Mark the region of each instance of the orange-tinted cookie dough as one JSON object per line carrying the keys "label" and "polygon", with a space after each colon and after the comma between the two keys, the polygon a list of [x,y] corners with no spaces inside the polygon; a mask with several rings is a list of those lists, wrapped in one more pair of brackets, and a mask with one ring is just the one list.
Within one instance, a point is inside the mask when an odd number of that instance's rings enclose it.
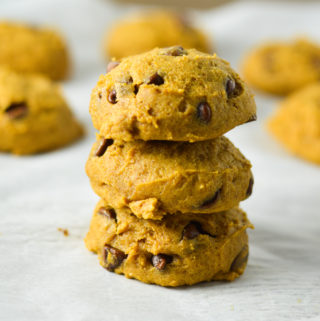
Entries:
{"label": "orange-tinted cookie dough", "polygon": [[235,208],[225,212],[205,215],[187,214],[168,215],[161,221],[139,219],[130,213],[129,209],[120,209],[116,210],[109,207],[101,200],[95,210],[85,242],[88,249],[98,254],[101,265],[108,270],[124,275],[129,278],[134,278],[146,283],[152,283],[164,286],[172,286],[189,285],[204,281],[219,280],[227,280],[232,281],[244,272],[248,257],[248,238],[245,230],[252,226],[248,220],[245,213],[239,209]]}
{"label": "orange-tinted cookie dough", "polygon": [[274,136],[278,140],[290,151],[294,154],[309,161],[316,163],[320,165],[320,82],[310,85],[292,94],[283,101],[275,113],[270,119],[268,123],[268,129]]}
{"label": "orange-tinted cookie dough", "polygon": [[0,22],[0,66],[9,68],[17,72],[26,73],[36,73],[43,74],[54,80],[60,80],[64,79],[68,76],[70,67],[69,64],[69,57],[65,41],[60,34],[54,31],[18,23],[6,22]]}
{"label": "orange-tinted cookie dough", "polygon": [[41,76],[17,74],[11,71],[4,69],[0,69],[0,150],[22,155],[48,151],[68,144],[80,138],[83,134],[83,128],[75,118],[64,99],[59,86],[53,83],[48,79]]}
{"label": "orange-tinted cookie dough", "polygon": [[142,53],[153,49],[156,47],[167,47],[177,45],[183,46],[187,48],[194,48],[204,52],[210,52],[210,47],[206,35],[201,31],[195,28],[183,17],[169,11],[154,11],[152,12],[146,12],[118,22],[111,29],[105,36],[104,45],[104,50],[109,57],[114,57],[118,59],[128,56]]}
{"label": "orange-tinted cookie dough", "polygon": [[193,143],[181,142],[151,141],[147,142],[141,141],[128,142],[99,139],[94,145],[86,165],[86,170],[91,182],[93,190],[109,204],[116,208],[129,207],[138,217],[156,219],[160,219],[167,213],[173,214],[177,212],[190,213],[209,213],[221,211],[232,208],[251,194],[253,182],[250,163],[226,137],[220,137],[214,140]]}
{"label": "orange-tinted cookie dough", "polygon": [[200,141],[215,138],[230,130],[236,126],[255,119],[256,108],[253,96],[245,84],[233,70],[227,62],[214,55],[205,54],[193,49],[188,50],[178,47],[156,49],[143,54],[126,58],[119,64],[113,64],[110,72],[105,75],[101,76],[91,95],[90,111],[95,128],[106,138],[118,139],[127,141],[140,139],[145,140]]}
{"label": "orange-tinted cookie dough", "polygon": [[253,50],[249,53],[244,62],[243,71],[245,78],[252,86],[269,93],[283,95],[288,94],[310,83],[320,80],[320,46],[313,43],[306,39],[298,39],[291,42],[278,42],[265,44]]}

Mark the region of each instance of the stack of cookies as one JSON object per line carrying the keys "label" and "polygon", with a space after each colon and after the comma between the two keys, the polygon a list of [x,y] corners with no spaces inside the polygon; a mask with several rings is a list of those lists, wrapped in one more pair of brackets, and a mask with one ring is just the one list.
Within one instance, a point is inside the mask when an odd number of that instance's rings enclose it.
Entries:
{"label": "stack of cookies", "polygon": [[101,198],[95,210],[85,242],[89,250],[98,253],[101,265],[108,270],[145,282],[168,286],[190,285],[198,282],[214,280],[233,280],[244,272],[248,255],[248,241],[246,230],[251,225],[243,211],[238,208],[239,202],[247,198],[252,192],[253,180],[250,163],[230,141],[222,135],[236,126],[255,119],[256,108],[253,97],[246,85],[230,67],[228,63],[214,55],[205,54],[193,49],[187,50],[180,47],[171,47],[152,51],[123,59],[121,63],[111,62],[106,75],[101,76],[92,93],[90,111],[94,125],[99,132],[87,162],[86,169],[93,189]]}

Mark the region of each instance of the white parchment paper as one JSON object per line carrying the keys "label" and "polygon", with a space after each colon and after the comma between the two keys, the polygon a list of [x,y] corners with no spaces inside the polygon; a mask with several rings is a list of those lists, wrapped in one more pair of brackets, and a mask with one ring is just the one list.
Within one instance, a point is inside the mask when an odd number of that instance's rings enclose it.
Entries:
{"label": "white parchment paper", "polygon": [[[150,320],[154,321],[167,320],[239,320],[243,321],[276,320],[320,320],[320,168],[287,154],[265,131],[264,122],[276,107],[277,98],[256,95],[259,121],[241,126],[227,134],[252,162],[255,179],[254,194],[242,204],[257,229],[249,232],[251,245],[249,265],[244,275],[234,283],[209,283],[173,289],[144,284],[106,271],[98,265],[97,257],[86,250],[83,242],[97,198],[92,191],[84,171],[84,165],[95,136],[88,112],[90,92],[106,65],[101,54],[101,38],[106,28],[116,19],[131,8],[120,7],[101,0],[1,0],[0,5],[0,17],[56,26],[64,32],[69,42],[74,64],[73,78],[63,84],[65,94],[72,108],[87,128],[88,134],[84,140],[68,148],[41,155],[26,157],[17,157],[0,153],[0,320]],[[251,46],[270,38],[286,39],[297,35],[307,35],[320,43],[320,4],[304,2],[288,4],[287,3],[238,3],[210,11],[194,14],[196,21],[211,34],[219,55],[230,61],[237,69],[243,56]],[[66,238],[58,229],[68,228],[70,235]]]}

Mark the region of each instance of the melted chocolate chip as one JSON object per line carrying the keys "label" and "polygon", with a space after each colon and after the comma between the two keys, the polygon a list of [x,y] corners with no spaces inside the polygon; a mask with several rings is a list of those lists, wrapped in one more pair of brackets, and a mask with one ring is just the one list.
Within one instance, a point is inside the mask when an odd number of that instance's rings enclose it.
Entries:
{"label": "melted chocolate chip", "polygon": [[206,123],[206,124],[210,122],[212,116],[212,112],[210,106],[207,102],[202,102],[198,104],[197,109],[197,117],[201,122]]}
{"label": "melted chocolate chip", "polygon": [[237,271],[244,266],[245,263],[247,262],[249,253],[248,252],[248,247],[246,244],[241,250],[234,260],[231,265],[230,270],[235,272]]}
{"label": "melted chocolate chip", "polygon": [[105,207],[101,207],[98,211],[98,214],[104,216],[105,216],[110,219],[116,219],[116,213],[114,209],[106,209]]}
{"label": "melted chocolate chip", "polygon": [[107,66],[107,73],[108,73],[119,65],[119,62],[113,61],[111,61]]}
{"label": "melted chocolate chip", "polygon": [[182,234],[183,238],[189,239],[193,239],[197,237],[199,235],[204,233],[202,233],[203,231],[201,225],[199,222],[192,221],[187,225],[185,227]]}
{"label": "melted chocolate chip", "polygon": [[204,202],[200,207],[201,209],[205,209],[210,207],[215,204],[218,199],[221,193],[222,188],[221,188],[216,191],[216,192],[213,196],[213,197]]}
{"label": "melted chocolate chip", "polygon": [[167,255],[163,254],[153,255],[151,261],[153,266],[159,270],[161,270],[160,271],[165,269],[166,265],[172,262],[172,256]]}
{"label": "melted chocolate chip", "polygon": [[257,115],[255,114],[251,116],[246,122],[247,123],[254,121],[258,120],[257,119]]}
{"label": "melted chocolate chip", "polygon": [[112,104],[116,104],[117,102],[117,94],[115,90],[114,89],[110,91],[108,97],[108,101]]}
{"label": "melted chocolate chip", "polygon": [[156,73],[152,75],[149,79],[148,84],[153,84],[158,86],[163,84],[164,82],[163,76],[162,78],[156,71]]}
{"label": "melted chocolate chip", "polygon": [[28,106],[23,102],[19,103],[13,103],[7,108],[6,108],[5,112],[8,116],[9,118],[13,119],[17,119],[22,118],[26,116],[28,112]]}
{"label": "melted chocolate chip", "polygon": [[134,87],[134,94],[137,95],[139,91],[139,87],[141,87],[137,84],[135,84]]}
{"label": "melted chocolate chip", "polygon": [[253,190],[254,180],[252,176],[249,181],[249,184],[246,192],[246,196],[249,197],[252,193]]}
{"label": "melted chocolate chip", "polygon": [[105,268],[110,271],[112,272],[115,269],[120,266],[123,261],[123,260],[127,258],[127,255],[123,252],[120,250],[108,245],[105,245],[104,250],[104,260],[106,264]]}
{"label": "melted chocolate chip", "polygon": [[103,156],[108,147],[113,144],[113,140],[111,139],[104,139],[106,138],[102,139],[101,140],[97,149],[95,152],[95,156],[101,157],[102,156]]}
{"label": "melted chocolate chip", "polygon": [[167,49],[166,55],[171,56],[180,56],[187,55],[187,51],[182,47],[180,46],[174,46],[176,47],[171,47]]}

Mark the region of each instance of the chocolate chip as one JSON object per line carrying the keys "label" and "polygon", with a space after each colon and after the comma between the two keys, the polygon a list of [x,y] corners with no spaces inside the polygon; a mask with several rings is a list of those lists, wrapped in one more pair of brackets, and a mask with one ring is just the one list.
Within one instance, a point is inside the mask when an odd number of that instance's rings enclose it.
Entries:
{"label": "chocolate chip", "polygon": [[205,123],[209,123],[211,119],[212,115],[212,112],[210,106],[207,102],[202,102],[198,104],[197,109],[197,117],[201,122]]}
{"label": "chocolate chip", "polygon": [[235,272],[239,270],[239,269],[243,267],[243,265],[247,262],[249,253],[248,252],[248,247],[246,244],[241,250],[234,260],[231,265],[230,270]]}
{"label": "chocolate chip", "polygon": [[246,192],[246,196],[248,197],[252,194],[254,181],[253,177],[251,177],[249,181],[249,184]]}
{"label": "chocolate chip", "polygon": [[254,121],[258,120],[257,119],[257,115],[255,114],[251,116],[246,122],[247,123]]}
{"label": "chocolate chip", "polygon": [[114,209],[106,209],[105,207],[101,207],[98,211],[98,215],[99,213],[100,215],[105,216],[110,219],[116,219],[116,213]]}
{"label": "chocolate chip", "polygon": [[232,95],[232,94],[236,87],[236,85],[234,80],[230,78],[228,78],[226,82],[225,89],[228,97],[229,99]]}
{"label": "chocolate chip", "polygon": [[216,192],[213,196],[213,197],[204,202],[200,207],[201,209],[205,209],[211,207],[218,199],[221,193],[222,188],[221,188],[216,191]]}
{"label": "chocolate chip", "polygon": [[28,112],[28,106],[23,102],[19,103],[13,103],[8,107],[5,109],[5,113],[7,114],[9,118],[14,119],[18,119],[26,116]]}
{"label": "chocolate chip", "polygon": [[153,84],[158,86],[163,84],[164,82],[163,76],[162,78],[157,72],[151,76],[148,81],[148,84]]}
{"label": "chocolate chip", "polygon": [[153,255],[151,261],[152,261],[152,265],[159,270],[164,270],[167,264],[171,263],[172,261],[172,257],[168,255],[163,254],[159,254],[157,255]]}
{"label": "chocolate chip", "polygon": [[137,84],[135,84],[134,87],[134,94],[137,95],[139,90],[139,87],[141,87]]}
{"label": "chocolate chip", "polygon": [[227,94],[228,99],[233,98],[240,95],[242,93],[243,89],[241,85],[238,82],[231,78],[227,78],[225,85],[225,89]]}
{"label": "chocolate chip", "polygon": [[183,47],[179,46],[174,46],[176,47],[171,47],[167,49],[166,55],[173,56],[180,56],[187,55],[187,52]]}
{"label": "chocolate chip", "polygon": [[187,239],[193,239],[197,237],[198,235],[203,234],[204,234],[200,223],[198,222],[192,221],[184,228],[182,236]]}
{"label": "chocolate chip", "polygon": [[108,147],[113,144],[113,140],[111,139],[107,139],[103,138],[103,140],[102,138],[97,149],[95,152],[95,156],[101,157],[102,156],[103,156]]}
{"label": "chocolate chip", "polygon": [[105,268],[110,271],[112,272],[115,269],[120,266],[123,261],[123,260],[127,258],[127,255],[123,252],[120,250],[108,245],[105,245],[104,250],[104,260],[106,264]]}
{"label": "chocolate chip", "polygon": [[108,73],[119,65],[119,62],[113,61],[111,61],[107,66],[107,73]]}
{"label": "chocolate chip", "polygon": [[116,104],[117,102],[117,94],[115,90],[114,89],[110,91],[108,97],[108,101],[112,104]]}

